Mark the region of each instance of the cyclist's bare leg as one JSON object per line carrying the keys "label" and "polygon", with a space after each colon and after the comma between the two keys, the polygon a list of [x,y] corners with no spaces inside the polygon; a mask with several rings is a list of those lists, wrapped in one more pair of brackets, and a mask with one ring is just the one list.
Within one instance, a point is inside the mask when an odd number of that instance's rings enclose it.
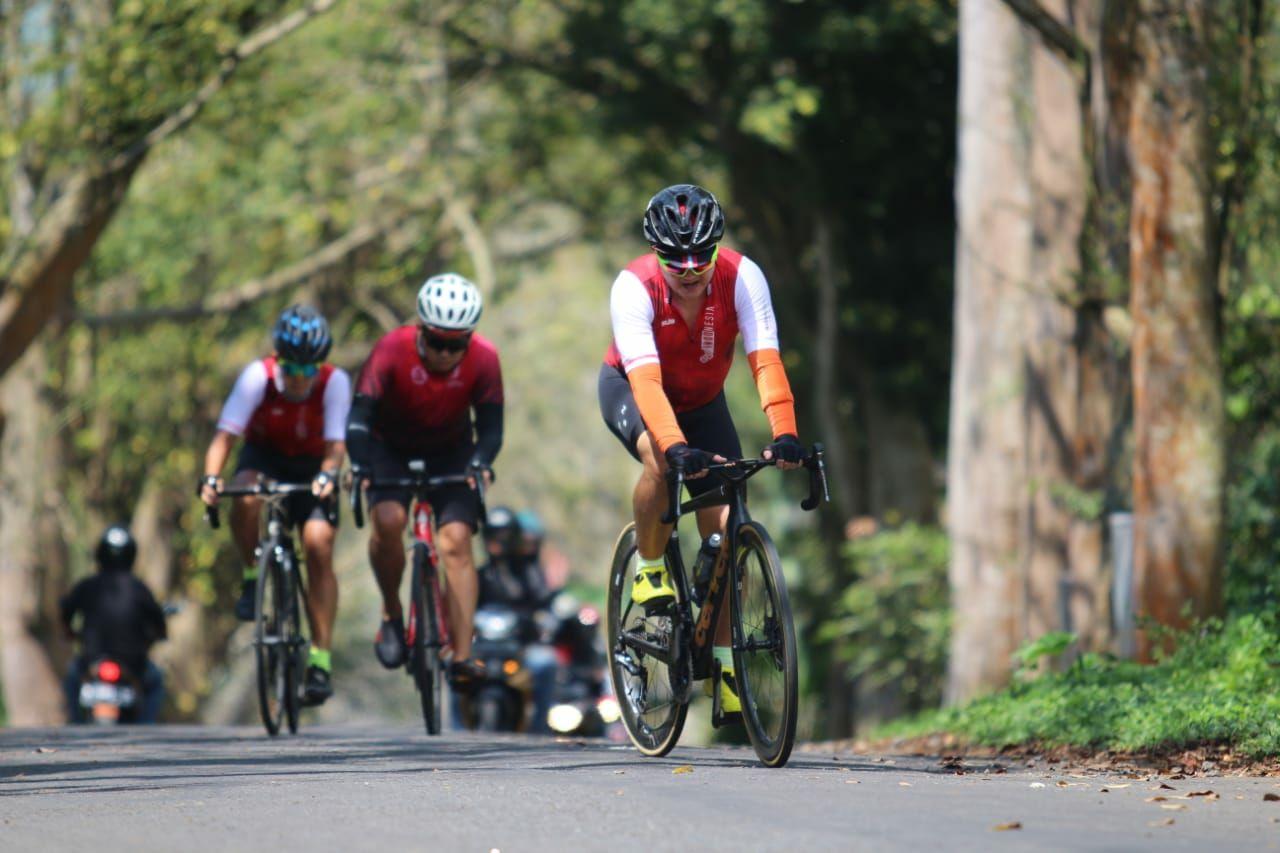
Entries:
{"label": "cyclist's bare leg", "polygon": [[313,518],[304,523],[302,534],[307,570],[306,608],[311,631],[311,644],[322,650],[331,650],[332,628],[336,614],[338,599],[338,587],[333,568],[332,554],[335,532],[333,527],[325,520]]}
{"label": "cyclist's bare leg", "polygon": [[451,521],[440,526],[437,530],[437,548],[445,569],[447,580],[445,596],[449,622],[449,632],[455,660],[464,660],[470,657],[471,651],[474,616],[478,597],[478,581],[471,548],[472,529],[467,523],[460,521]]}
{"label": "cyclist's bare leg", "polygon": [[[230,515],[230,524],[235,545],[244,567],[257,567],[254,554],[259,538],[259,524],[261,499],[254,496],[242,496],[233,498]],[[244,469],[233,478],[231,485],[237,487],[250,486],[258,480],[259,472]]]}
{"label": "cyclist's bare leg", "polygon": [[403,619],[403,611],[399,596],[399,589],[405,566],[405,551],[403,541],[403,533],[407,520],[407,512],[401,504],[391,499],[374,504],[370,512],[372,527],[368,549],[370,562],[383,598],[383,619]]}
{"label": "cyclist's bare leg", "polygon": [[665,475],[668,468],[665,457],[659,452],[648,431],[639,436],[637,448],[643,467],[640,477],[633,492],[633,508],[636,527],[636,539],[639,556],[646,559],[657,559],[664,553],[672,525],[660,523],[667,509],[668,497]]}

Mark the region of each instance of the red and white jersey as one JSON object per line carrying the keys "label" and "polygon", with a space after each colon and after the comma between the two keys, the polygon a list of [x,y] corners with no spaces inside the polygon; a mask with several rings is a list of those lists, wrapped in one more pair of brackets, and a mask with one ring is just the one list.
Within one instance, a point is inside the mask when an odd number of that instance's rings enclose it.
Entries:
{"label": "red and white jersey", "polygon": [[344,441],[351,398],[350,378],[346,372],[329,364],[322,364],[307,398],[298,402],[285,398],[283,378],[274,355],[253,362],[242,371],[224,405],[218,421],[218,429],[239,436],[243,435],[248,442],[284,456],[323,456],[325,441]]}
{"label": "red and white jersey", "polygon": [[417,326],[406,325],[389,332],[374,347],[357,380],[356,393],[365,395],[376,401],[371,431],[397,453],[430,455],[470,445],[473,441],[471,411],[474,405],[503,402],[503,388],[498,351],[490,341],[474,333],[466,353],[456,367],[445,374],[427,371],[417,349]]}
{"label": "red and white jersey", "polygon": [[746,353],[779,347],[776,323],[766,279],[758,265],[740,253],[720,247],[700,322],[691,329],[673,305],[656,254],[650,253],[634,259],[613,282],[610,304],[614,340],[605,357],[605,362],[628,372],[644,364],[661,365],[663,388],[675,412],[688,411],[710,403],[721,390],[730,368],[735,340],[741,332]]}

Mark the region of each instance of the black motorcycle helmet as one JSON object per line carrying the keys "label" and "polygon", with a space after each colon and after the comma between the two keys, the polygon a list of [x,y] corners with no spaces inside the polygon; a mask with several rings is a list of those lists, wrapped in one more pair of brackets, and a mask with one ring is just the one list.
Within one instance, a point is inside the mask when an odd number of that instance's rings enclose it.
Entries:
{"label": "black motorcycle helmet", "polygon": [[309,306],[294,305],[282,312],[272,332],[273,344],[278,355],[286,360],[299,364],[310,364],[323,361],[330,351],[332,344],[332,339],[327,321],[319,312]]}
{"label": "black motorcycle helmet", "polygon": [[484,536],[487,544],[497,544],[503,554],[512,554],[517,550],[521,540],[521,528],[516,513],[510,508],[506,506],[496,506],[487,512]]}
{"label": "black motorcycle helmet", "polygon": [[102,535],[95,550],[95,559],[102,571],[128,571],[132,570],[137,554],[136,542],[126,527],[117,524],[107,528]]}
{"label": "black motorcycle helmet", "polygon": [[645,238],[655,250],[664,255],[687,255],[707,251],[716,245],[723,236],[725,225],[722,210],[714,195],[701,187],[691,184],[677,184],[661,190],[649,202],[643,218],[643,227]]}

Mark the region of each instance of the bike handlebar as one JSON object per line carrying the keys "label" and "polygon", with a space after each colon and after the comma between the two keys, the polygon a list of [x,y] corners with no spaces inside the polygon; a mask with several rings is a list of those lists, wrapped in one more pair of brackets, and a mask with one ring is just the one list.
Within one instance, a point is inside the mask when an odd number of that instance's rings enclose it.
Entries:
{"label": "bike handlebar", "polygon": [[[312,487],[311,483],[294,483],[270,481],[265,481],[246,486],[237,486],[225,487],[218,492],[219,498],[246,496],[284,496],[301,492],[310,492]],[[220,529],[220,514],[217,505],[206,505],[204,516],[213,529]]]}
{"label": "bike handlebar", "polygon": [[[481,510],[479,523],[484,524],[485,486],[483,473],[477,470],[472,473],[428,476],[424,473],[417,476],[405,478],[388,478],[376,479],[370,475],[359,477],[371,488],[396,489],[409,489],[417,493],[436,488],[453,485],[469,485],[476,491]],[[353,470],[353,479],[349,491],[353,519],[357,528],[363,528],[365,519],[363,489],[361,483],[355,481]]]}
{"label": "bike handlebar", "polygon": [[[825,471],[824,446],[820,443],[814,443],[802,462],[809,473],[809,494],[801,503],[801,508],[806,511],[814,510],[820,503],[830,501]],[[668,486],[668,508],[661,519],[664,524],[675,524],[681,515],[680,498],[682,488],[685,484],[686,476],[682,467],[671,467],[665,476]],[[704,470],[709,473],[736,471],[744,472],[743,478],[765,467],[776,466],[778,459],[745,458],[708,465]]]}

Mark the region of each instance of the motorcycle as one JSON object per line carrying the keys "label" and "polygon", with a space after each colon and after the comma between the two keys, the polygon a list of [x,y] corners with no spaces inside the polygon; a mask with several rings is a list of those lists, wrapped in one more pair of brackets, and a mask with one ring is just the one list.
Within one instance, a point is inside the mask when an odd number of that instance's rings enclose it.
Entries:
{"label": "motorcycle", "polygon": [[606,675],[604,651],[599,631],[599,611],[589,605],[581,606],[570,596],[561,592],[552,601],[551,610],[560,620],[552,635],[552,642],[560,664],[553,701],[547,715],[547,724],[556,734],[589,737],[612,736],[621,715],[616,698],[612,695]]}
{"label": "motorcycle", "polygon": [[102,657],[86,665],[79,688],[79,706],[87,710],[94,724],[111,725],[136,722],[142,695],[142,687],[139,679],[117,661],[108,657]]}
{"label": "motorcycle", "polygon": [[531,677],[521,662],[524,635],[528,629],[520,615],[513,609],[503,605],[487,604],[477,609],[474,621],[475,635],[471,656],[484,662],[485,674],[469,695],[460,697],[459,705],[463,724],[469,729],[487,732],[522,731],[527,727],[526,710],[529,706],[532,687]]}

